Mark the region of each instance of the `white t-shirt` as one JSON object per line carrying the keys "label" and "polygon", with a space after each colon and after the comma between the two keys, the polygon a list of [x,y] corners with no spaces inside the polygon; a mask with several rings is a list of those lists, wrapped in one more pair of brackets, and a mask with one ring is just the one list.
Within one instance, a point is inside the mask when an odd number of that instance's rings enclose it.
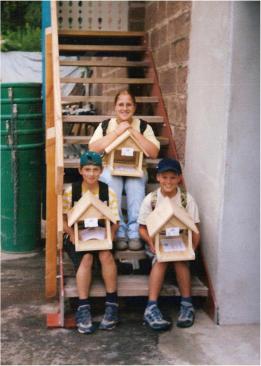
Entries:
{"label": "white t-shirt", "polygon": [[[142,225],[146,225],[146,219],[149,214],[153,211],[152,208],[151,202],[152,198],[152,193],[149,193],[144,199],[141,206],[138,219],[137,222]],[[186,210],[189,214],[194,222],[194,223],[198,223],[200,222],[199,217],[198,207],[193,197],[187,192],[186,194],[187,196],[187,203]],[[178,206],[183,207],[181,201],[181,192],[179,187],[177,193],[173,198],[172,196],[171,201],[175,202]],[[161,192],[160,188],[158,188],[157,191],[157,199],[156,206],[159,204],[164,197]]]}

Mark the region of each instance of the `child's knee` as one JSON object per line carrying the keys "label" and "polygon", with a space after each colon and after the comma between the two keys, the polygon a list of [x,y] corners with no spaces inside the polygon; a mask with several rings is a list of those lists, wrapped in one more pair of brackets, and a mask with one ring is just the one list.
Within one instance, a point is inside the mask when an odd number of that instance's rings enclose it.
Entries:
{"label": "child's knee", "polygon": [[111,252],[106,250],[107,251],[100,251],[99,254],[99,258],[101,263],[103,264],[106,263],[104,264],[109,264],[114,263],[114,259],[112,254]]}
{"label": "child's knee", "polygon": [[89,253],[88,253],[84,255],[81,262],[81,266],[85,266],[83,267],[88,268],[92,267],[93,261],[93,255]]}

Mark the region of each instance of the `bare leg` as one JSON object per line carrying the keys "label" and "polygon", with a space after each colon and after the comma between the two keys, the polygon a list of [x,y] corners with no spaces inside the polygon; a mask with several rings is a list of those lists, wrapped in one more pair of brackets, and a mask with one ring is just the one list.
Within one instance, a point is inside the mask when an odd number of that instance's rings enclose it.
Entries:
{"label": "bare leg", "polygon": [[91,281],[91,276],[93,260],[93,255],[88,253],[86,254],[85,254],[81,261],[81,263],[76,274],[76,280],[78,292],[79,299],[84,299],[88,298],[89,294],[90,287]]}
{"label": "bare leg", "polygon": [[149,300],[152,301],[157,301],[160,292],[162,287],[165,275],[166,270],[168,265],[168,263],[164,262],[156,262],[153,266],[150,274],[149,281]]}
{"label": "bare leg", "polygon": [[101,263],[102,271],[102,276],[104,281],[106,292],[109,293],[116,292],[117,290],[117,270],[114,258],[111,252],[109,251],[100,251],[99,254],[99,258]]}
{"label": "bare leg", "polygon": [[180,292],[182,297],[190,297],[191,295],[191,281],[190,270],[188,265],[187,262],[183,261],[179,261],[181,262],[174,262],[174,267],[176,272],[176,276]]}

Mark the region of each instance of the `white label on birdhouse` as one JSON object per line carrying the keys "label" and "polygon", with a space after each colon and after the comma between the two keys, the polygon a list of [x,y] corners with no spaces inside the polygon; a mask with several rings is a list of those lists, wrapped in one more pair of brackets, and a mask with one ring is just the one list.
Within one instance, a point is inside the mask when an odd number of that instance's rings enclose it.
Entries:
{"label": "white label on birdhouse", "polygon": [[124,156],[133,156],[134,154],[134,150],[133,148],[125,147],[121,149],[121,155]]}
{"label": "white label on birdhouse", "polygon": [[166,252],[186,251],[186,247],[183,241],[179,238],[174,238],[176,239],[161,239],[161,242],[163,246],[163,251]]}
{"label": "white label on birdhouse", "polygon": [[179,236],[180,232],[180,228],[178,227],[168,227],[170,228],[166,228],[166,236],[169,237],[175,236]]}
{"label": "white label on birdhouse", "polygon": [[98,219],[96,218],[88,218],[84,220],[84,227],[98,227]]}

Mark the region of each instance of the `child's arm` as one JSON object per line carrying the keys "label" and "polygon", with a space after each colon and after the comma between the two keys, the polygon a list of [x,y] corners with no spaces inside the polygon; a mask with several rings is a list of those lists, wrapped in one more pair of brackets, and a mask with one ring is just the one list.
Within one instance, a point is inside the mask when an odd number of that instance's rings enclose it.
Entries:
{"label": "child's arm", "polygon": [[116,233],[119,227],[119,223],[117,222],[116,224],[112,224],[111,227],[111,232],[112,240],[114,240]]}
{"label": "child's arm", "polygon": [[[194,232],[192,232],[192,239],[193,249],[196,250],[199,245],[200,239],[200,230],[198,234]],[[199,231],[199,224],[196,224],[196,225]]]}
{"label": "child's arm", "polygon": [[67,219],[67,215],[64,214],[63,217],[63,226],[64,232],[68,234],[71,242],[74,244],[75,244],[75,239],[74,232],[73,228],[69,227],[68,224]]}
{"label": "child's arm", "polygon": [[139,225],[139,233],[142,239],[147,242],[148,245],[151,252],[155,254],[155,249],[153,240],[149,235],[147,228],[145,225]]}

